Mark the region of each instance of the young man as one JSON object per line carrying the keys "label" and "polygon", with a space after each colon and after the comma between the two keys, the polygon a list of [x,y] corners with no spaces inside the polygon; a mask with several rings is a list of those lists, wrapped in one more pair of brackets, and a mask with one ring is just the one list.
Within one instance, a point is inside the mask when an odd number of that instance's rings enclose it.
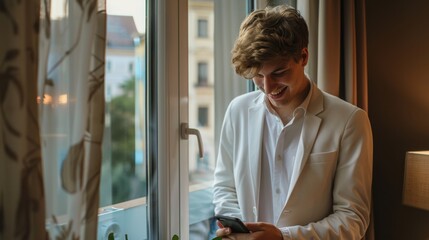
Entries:
{"label": "young man", "polygon": [[362,239],[369,224],[370,214],[372,171],[372,136],[370,124],[366,112],[359,108],[320,90],[303,72],[308,60],[308,29],[304,19],[295,9],[283,5],[253,12],[242,23],[239,36],[232,51],[232,62],[238,74],[253,81],[260,90],[239,96],[232,101],[227,109],[222,129],[214,182],[214,201],[216,214],[238,217],[244,221],[251,233],[245,234],[232,233],[230,228],[221,226],[216,235],[227,239]]}

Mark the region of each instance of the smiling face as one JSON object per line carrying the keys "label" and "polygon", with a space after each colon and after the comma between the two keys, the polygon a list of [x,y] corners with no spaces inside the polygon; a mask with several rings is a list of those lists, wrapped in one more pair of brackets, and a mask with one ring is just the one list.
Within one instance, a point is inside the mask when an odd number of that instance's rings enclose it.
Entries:
{"label": "smiling face", "polygon": [[283,58],[277,58],[263,64],[261,68],[253,79],[254,82],[259,89],[265,93],[269,101],[276,111],[280,111],[283,109],[293,109],[299,105],[305,98],[310,87],[310,83],[304,72],[304,67],[306,66],[308,58],[308,51],[306,47],[302,51],[302,56],[297,62],[292,58],[286,60]]}

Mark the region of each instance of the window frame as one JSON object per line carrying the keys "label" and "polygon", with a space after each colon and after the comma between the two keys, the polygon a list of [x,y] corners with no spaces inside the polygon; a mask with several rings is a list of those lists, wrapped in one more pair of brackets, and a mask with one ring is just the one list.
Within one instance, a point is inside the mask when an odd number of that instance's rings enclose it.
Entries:
{"label": "window frame", "polygon": [[[188,165],[185,159],[187,155],[188,140],[180,140],[180,122],[188,122],[187,101],[179,101],[182,96],[186,98],[188,93],[187,86],[179,83],[186,79],[188,74],[187,17],[187,0],[148,0],[147,4],[147,42],[146,47],[147,57],[152,61],[147,61],[147,70],[148,92],[148,113],[148,155],[148,182],[149,186],[148,197],[148,239],[172,239],[174,235],[178,235],[182,239],[187,239],[189,226],[188,213],[188,181],[187,171]],[[179,109],[187,109],[181,113]]]}

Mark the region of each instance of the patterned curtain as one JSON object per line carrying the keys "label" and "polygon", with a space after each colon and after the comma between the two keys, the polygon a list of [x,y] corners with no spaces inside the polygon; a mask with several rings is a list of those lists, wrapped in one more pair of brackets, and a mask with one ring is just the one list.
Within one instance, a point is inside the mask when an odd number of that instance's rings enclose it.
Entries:
{"label": "patterned curtain", "polygon": [[0,0],[0,7],[0,112],[0,239],[46,239],[45,222],[45,206],[42,173],[42,167],[38,119],[38,109],[36,101],[37,91],[37,73],[40,0],[16,1]]}
{"label": "patterned curtain", "polygon": [[96,239],[101,161],[101,144],[104,125],[104,73],[106,18],[104,0],[28,0],[0,0],[0,29],[1,34],[0,55],[0,239]]}
{"label": "patterned curtain", "polygon": [[104,126],[104,72],[106,19],[105,4],[104,0],[44,0],[42,3],[39,65],[38,88],[40,99],[40,119],[43,161],[44,165],[44,181],[46,192],[46,199],[47,227],[51,239],[96,239],[98,210],[101,161],[101,145]]}

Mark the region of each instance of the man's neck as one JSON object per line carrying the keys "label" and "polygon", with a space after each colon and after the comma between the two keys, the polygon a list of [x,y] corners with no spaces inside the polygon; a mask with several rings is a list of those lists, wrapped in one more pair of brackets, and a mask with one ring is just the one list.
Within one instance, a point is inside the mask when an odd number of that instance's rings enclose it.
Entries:
{"label": "man's neck", "polygon": [[286,125],[293,117],[293,113],[298,106],[305,100],[311,88],[311,84],[309,81],[309,83],[295,100],[284,106],[280,107],[274,107],[270,102],[269,104],[271,105],[272,109],[274,109],[282,121],[283,125]]}

